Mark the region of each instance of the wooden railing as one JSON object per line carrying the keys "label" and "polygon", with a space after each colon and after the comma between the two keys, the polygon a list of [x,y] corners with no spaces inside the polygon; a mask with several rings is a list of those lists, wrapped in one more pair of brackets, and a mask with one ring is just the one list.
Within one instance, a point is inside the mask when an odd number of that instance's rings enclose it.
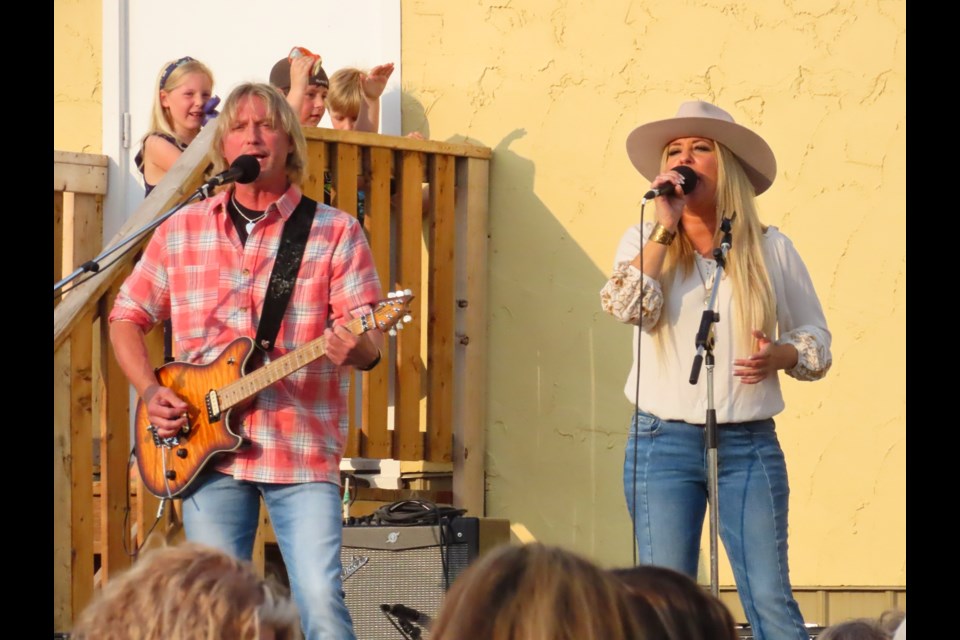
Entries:
{"label": "wooden railing", "polygon": [[[354,377],[350,393],[351,421],[345,456],[445,462],[452,466],[454,503],[477,516],[484,515],[484,432],[486,397],[487,227],[489,148],[324,129],[308,131],[308,169],[303,186],[306,194],[322,202],[326,181],[335,206],[363,219],[384,291],[398,288],[411,289],[416,297],[412,322],[387,343],[383,365]],[[144,543],[144,534],[155,525],[160,531],[176,525],[175,518],[156,524],[157,501],[130,474],[130,398],[128,385],[110,350],[105,317],[145,238],[131,245],[135,249],[64,295],[54,309],[54,520],[54,630],[66,630],[93,593],[94,586],[131,563],[131,550]],[[214,127],[205,128],[107,246],[114,246],[183,200],[200,185]],[[101,248],[67,242],[55,249],[54,282],[97,254]],[[61,180],[55,154],[55,217],[66,219],[67,204],[79,188]],[[150,350],[159,366],[162,352],[158,330],[149,335]],[[94,501],[94,477],[99,470],[98,499]],[[90,165],[103,168],[105,193],[105,157]],[[131,493],[137,497],[131,513]]]}

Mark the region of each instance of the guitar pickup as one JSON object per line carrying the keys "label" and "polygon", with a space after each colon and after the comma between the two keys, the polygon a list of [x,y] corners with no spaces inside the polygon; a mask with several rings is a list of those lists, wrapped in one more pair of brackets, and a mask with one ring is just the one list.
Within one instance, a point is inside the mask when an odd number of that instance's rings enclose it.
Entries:
{"label": "guitar pickup", "polygon": [[221,414],[221,410],[218,397],[215,390],[209,390],[205,397],[205,403],[209,422],[216,422],[220,420]]}

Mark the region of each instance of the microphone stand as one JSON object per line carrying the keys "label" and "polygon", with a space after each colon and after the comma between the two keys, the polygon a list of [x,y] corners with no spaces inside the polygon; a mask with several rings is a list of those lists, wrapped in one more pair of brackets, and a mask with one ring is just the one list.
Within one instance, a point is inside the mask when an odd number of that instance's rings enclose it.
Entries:
{"label": "microphone stand", "polygon": [[720,320],[719,312],[714,311],[725,266],[726,258],[732,243],[731,228],[731,219],[723,218],[720,229],[724,232],[719,248],[714,250],[713,255],[718,265],[707,309],[703,312],[696,339],[697,352],[695,356],[689,381],[693,385],[697,384],[702,363],[706,359],[707,381],[707,407],[704,438],[706,448],[708,471],[708,500],[710,516],[709,532],[710,542],[710,570],[711,592],[714,597],[719,597],[718,572],[718,473],[717,444],[718,436],[714,398],[713,373],[715,364],[713,351],[714,343],[713,324]]}
{"label": "microphone stand", "polygon": [[84,263],[65,278],[53,285],[54,294],[68,284],[85,273],[96,273],[100,271],[102,261],[118,251],[123,247],[136,241],[157,227],[179,210],[191,203],[203,200],[210,197],[212,189],[219,185],[214,181],[208,181],[200,187],[185,201],[177,205],[162,215],[136,231],[129,237],[116,245],[105,250],[93,259]]}

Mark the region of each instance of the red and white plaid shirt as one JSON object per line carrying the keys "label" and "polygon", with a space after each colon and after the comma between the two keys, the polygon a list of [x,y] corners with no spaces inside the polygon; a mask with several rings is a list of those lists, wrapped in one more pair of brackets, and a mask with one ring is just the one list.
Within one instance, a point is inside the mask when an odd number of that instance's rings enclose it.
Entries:
{"label": "red and white plaid shirt", "polygon": [[[242,246],[226,208],[229,191],[181,210],[157,228],[143,255],[121,289],[108,320],[133,322],[146,331],[169,317],[172,321],[176,360],[203,365],[215,360],[227,345],[240,336],[255,337],[283,226],[301,199],[301,191],[293,185],[266,212]],[[339,465],[345,445],[348,422],[346,392],[351,369],[339,367],[322,357],[261,391],[247,410],[234,412],[240,434],[253,444],[215,461],[215,468],[243,480],[284,484],[317,481],[339,482]],[[377,272],[363,230],[352,216],[323,204],[318,204],[300,270],[273,349],[264,359],[269,362],[321,335],[326,327],[371,312],[381,293]]]}

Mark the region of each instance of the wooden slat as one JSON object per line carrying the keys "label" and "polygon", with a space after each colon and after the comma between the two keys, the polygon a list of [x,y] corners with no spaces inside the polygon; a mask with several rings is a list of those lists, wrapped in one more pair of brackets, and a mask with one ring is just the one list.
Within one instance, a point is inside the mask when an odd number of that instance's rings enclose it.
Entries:
{"label": "wooden slat", "polygon": [[455,244],[456,240],[455,195],[455,162],[450,156],[439,155],[433,157],[429,163],[430,187],[429,273],[428,277],[429,295],[427,386],[427,442],[426,459],[432,461],[451,462],[453,416],[455,315]]}
{"label": "wooden slat", "polygon": [[88,313],[81,321],[71,337],[71,391],[70,395],[71,455],[71,486],[72,496],[70,517],[72,534],[73,580],[72,598],[74,614],[81,612],[93,595],[93,520],[96,516],[92,510],[93,448],[92,413],[93,396],[92,377],[93,360],[92,337],[93,313]]}
{"label": "wooden slat", "polygon": [[53,430],[53,496],[53,510],[54,522],[61,525],[53,527],[53,559],[54,569],[53,610],[54,631],[70,631],[73,618],[73,568],[72,551],[73,523],[71,518],[73,501],[71,463],[72,456],[70,394],[70,380],[72,341],[67,341],[54,351],[53,408],[54,419]]}
{"label": "wooden slat", "polygon": [[[166,212],[176,204],[185,200],[200,183],[203,173],[209,162],[207,155],[215,127],[205,127],[178,159],[160,182],[126,222],[118,233],[106,246],[115,246],[152,220]],[[77,286],[69,297],[61,301],[54,311],[54,350],[67,337],[80,316],[97,304],[100,298],[116,279],[118,270],[131,260],[135,249],[126,258],[104,268],[94,277]],[[142,245],[147,241],[146,237],[133,245]]]}
{"label": "wooden slat", "polygon": [[64,244],[62,258],[62,272],[58,280],[67,276],[82,264],[96,257],[102,248],[102,197],[88,194],[74,194],[68,193],[64,195],[63,230]]}
{"label": "wooden slat", "polygon": [[484,516],[485,479],[484,470],[488,380],[487,376],[488,252],[488,212],[489,164],[486,160],[470,159],[457,160],[457,249],[456,254],[457,298],[465,303],[457,305],[457,335],[455,374],[455,396],[458,400],[455,410],[453,441],[453,486],[455,505],[468,509],[469,516]]}
{"label": "wooden slat", "polygon": [[314,200],[321,203],[325,202],[323,193],[324,183],[324,171],[328,169],[327,154],[327,143],[316,141],[309,144],[307,148],[307,165],[302,187],[303,193]]}
{"label": "wooden slat", "polygon": [[386,148],[396,151],[415,151],[423,153],[433,153],[487,159],[492,158],[492,149],[471,144],[445,142],[433,140],[419,140],[411,138],[358,131],[347,131],[316,127],[304,128],[304,134],[309,144],[311,140],[318,140],[333,143],[344,143],[361,146]]}
{"label": "wooden slat", "polygon": [[[391,287],[391,206],[390,183],[392,172],[392,151],[375,147],[369,150],[370,173],[364,225],[367,231],[371,249],[380,279],[381,289],[385,294]],[[363,391],[362,438],[360,456],[371,458],[390,458],[392,443],[387,421],[390,364],[391,360],[389,337],[385,335],[381,364],[368,373],[363,374]]]}
{"label": "wooden slat", "polygon": [[77,193],[105,195],[107,191],[107,170],[109,158],[105,156],[58,151],[54,151],[54,191],[73,192]]}
{"label": "wooden slat", "polygon": [[[105,418],[101,423],[101,527],[102,535],[101,566],[104,583],[108,582],[112,575],[127,568],[131,562],[126,550],[132,548],[129,531],[124,525],[129,491],[128,478],[128,464],[130,449],[130,427],[129,385],[111,350],[105,349],[102,353],[100,368],[106,385]],[[124,265],[116,281],[107,292],[102,302],[103,316],[111,309],[123,280],[131,270],[131,265]],[[109,344],[108,335],[102,335],[103,344]],[[108,323],[102,323],[103,331],[108,331]]]}
{"label": "wooden slat", "polygon": [[[53,283],[57,282],[62,278],[63,250],[63,193],[54,191],[53,197]],[[55,300],[56,304],[60,300]]]}
{"label": "wooden slat", "polygon": [[357,210],[357,180],[359,173],[359,150],[356,145],[338,144],[336,148],[336,162],[333,174],[334,193],[333,206],[356,216]]}
{"label": "wooden slat", "polygon": [[[414,310],[412,320],[398,333],[396,341],[397,348],[395,396],[395,420],[393,458],[401,460],[421,460],[424,453],[424,437],[420,430],[420,405],[422,366],[420,349],[422,320]],[[421,153],[406,151],[401,154],[399,177],[399,191],[400,209],[398,221],[398,252],[397,283],[399,288],[411,289],[415,297],[414,309],[418,307],[421,294],[422,194],[423,160]]]}
{"label": "wooden slat", "polygon": [[[147,541],[145,537],[146,533],[154,525],[161,500],[147,490],[137,468],[132,475],[135,479],[137,497],[135,519],[137,527],[136,541],[138,548],[142,547]],[[145,336],[149,361],[157,367],[163,363],[164,353],[164,336],[163,325],[159,324]],[[170,520],[169,511],[165,507],[164,520],[157,524],[152,535],[163,535]]]}
{"label": "wooden slat", "polygon": [[[359,172],[359,149],[356,145],[344,144],[336,144],[333,151],[335,161],[332,170],[333,194],[332,205],[337,208],[355,216],[357,212],[357,180]],[[360,454],[360,418],[357,414],[357,394],[361,393],[357,388],[360,378],[356,375],[350,375],[347,403],[349,418],[349,428],[344,455],[348,457],[353,457]]]}

